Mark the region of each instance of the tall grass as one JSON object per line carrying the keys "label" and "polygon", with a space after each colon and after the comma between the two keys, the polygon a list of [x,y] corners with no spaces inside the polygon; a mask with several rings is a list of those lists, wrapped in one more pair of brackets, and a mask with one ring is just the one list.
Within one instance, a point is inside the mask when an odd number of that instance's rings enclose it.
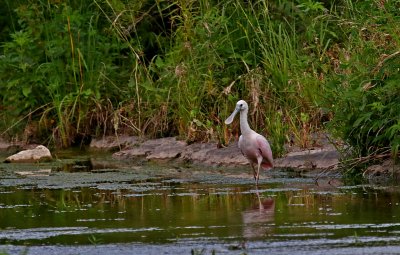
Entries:
{"label": "tall grass", "polygon": [[[102,100],[109,98],[115,100],[115,96],[126,91],[111,82],[109,76],[118,77],[117,70],[123,66],[123,59],[118,55],[124,47],[114,39],[109,39],[98,30],[102,21],[99,12],[92,11],[92,5],[86,5],[79,1],[71,1],[69,5],[59,4],[49,4],[33,1],[21,4],[15,9],[21,29],[10,36],[14,40],[4,43],[4,53],[1,63],[2,67],[3,103],[7,108],[7,113],[19,118],[22,113],[30,113],[29,120],[36,120],[37,132],[43,131],[43,136],[52,139],[47,141],[62,147],[73,145],[75,137],[88,135],[92,132],[90,124],[103,125],[95,119],[100,117],[102,107],[108,107]],[[121,70],[121,76],[125,72]]]}
{"label": "tall grass", "polygon": [[[295,143],[305,147],[303,140],[317,126],[318,120],[313,118],[301,118],[297,116],[312,116],[318,112],[316,84],[317,76],[313,74],[314,70],[305,70],[305,53],[301,46],[305,39],[297,37],[297,20],[289,21],[291,15],[302,15],[295,5],[282,2],[271,4],[264,2],[245,3],[235,0],[216,3],[205,0],[198,1],[157,2],[145,1],[130,3],[104,1],[82,2],[78,1],[67,4],[28,3],[17,6],[17,12],[21,29],[12,34],[13,40],[5,45],[5,67],[23,74],[24,83],[14,76],[3,75],[2,79],[18,85],[21,101],[29,103],[17,108],[26,113],[32,111],[31,119],[39,119],[40,129],[51,132],[54,142],[60,146],[70,146],[76,137],[97,135],[109,132],[129,132],[140,135],[157,136],[179,135],[188,141],[218,140],[222,144],[227,144],[237,129],[229,130],[222,124],[237,99],[243,98],[251,102],[252,111],[251,118],[252,126],[270,136],[277,154],[283,154],[283,144],[295,136]],[[16,61],[20,67],[16,70],[10,57],[17,48],[22,51]],[[31,65],[23,62],[31,54],[35,54]],[[271,13],[283,12],[283,16],[278,19]],[[45,104],[45,109],[35,112],[35,108]],[[306,21],[315,25],[321,18]],[[37,29],[32,25],[42,23]],[[318,58],[324,54],[320,49]],[[18,45],[22,38],[24,45]],[[10,99],[7,95],[2,101]]]}
{"label": "tall grass", "polygon": [[[279,2],[275,5],[269,5],[262,1],[251,4],[244,4],[236,0],[234,4],[238,16],[237,20],[247,44],[249,59],[253,59],[252,68],[257,70],[261,78],[255,87],[253,83],[244,83],[247,94],[240,96],[249,99],[255,109],[254,113],[257,118],[253,118],[254,125],[265,130],[274,144],[274,150],[278,155],[284,152],[283,144],[291,142],[302,147],[308,147],[312,144],[310,134],[321,129],[321,112],[322,106],[320,102],[324,91],[321,85],[324,81],[319,78],[317,67],[321,65],[326,54],[326,50],[330,45],[330,37],[335,36],[328,28],[329,20],[335,13],[328,15],[319,15],[318,11],[325,11],[325,9],[320,10],[316,8],[314,16],[306,18],[303,12],[291,3]],[[320,40],[309,42],[310,38],[298,36],[298,30],[304,29],[296,23],[309,23],[313,28],[314,35],[319,35]],[[288,20],[296,15],[302,18],[299,20]],[[276,11],[285,15],[278,18],[275,15]],[[324,43],[323,49],[319,44]],[[247,59],[242,59],[245,64]]]}

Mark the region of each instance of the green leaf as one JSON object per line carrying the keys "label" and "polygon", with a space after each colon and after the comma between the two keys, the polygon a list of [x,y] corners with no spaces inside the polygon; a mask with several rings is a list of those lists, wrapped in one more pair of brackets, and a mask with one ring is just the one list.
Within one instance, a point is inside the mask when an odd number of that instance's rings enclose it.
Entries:
{"label": "green leaf", "polygon": [[371,113],[367,113],[363,115],[362,115],[354,122],[353,127],[353,128],[357,127],[363,122],[370,120],[371,115],[373,114]]}
{"label": "green leaf", "polygon": [[29,95],[30,95],[32,91],[31,86],[25,86],[24,88],[23,86],[22,92],[25,97],[29,97]]}
{"label": "green leaf", "polygon": [[156,67],[159,68],[163,68],[165,65],[165,63],[161,57],[157,56],[155,62]]}

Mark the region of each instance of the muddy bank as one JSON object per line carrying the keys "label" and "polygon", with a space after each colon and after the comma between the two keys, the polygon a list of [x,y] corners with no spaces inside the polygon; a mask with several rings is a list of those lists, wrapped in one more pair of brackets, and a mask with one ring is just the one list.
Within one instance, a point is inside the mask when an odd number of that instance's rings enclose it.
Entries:
{"label": "muddy bank", "polygon": [[[237,146],[237,142],[232,143],[228,146],[223,148],[218,148],[217,143],[199,143],[189,144],[174,137],[146,140],[142,140],[137,137],[122,136],[120,137],[107,137],[93,140],[90,145],[91,149],[99,150],[118,151],[113,154],[113,158],[118,159],[126,159],[143,158],[147,160],[164,161],[174,161],[198,164],[220,166],[234,166],[249,165],[248,161],[241,153]],[[282,168],[292,168],[296,170],[315,169],[336,169],[339,163],[339,153],[334,146],[325,142],[316,147],[305,150],[293,150],[283,157],[275,159],[275,167]]]}

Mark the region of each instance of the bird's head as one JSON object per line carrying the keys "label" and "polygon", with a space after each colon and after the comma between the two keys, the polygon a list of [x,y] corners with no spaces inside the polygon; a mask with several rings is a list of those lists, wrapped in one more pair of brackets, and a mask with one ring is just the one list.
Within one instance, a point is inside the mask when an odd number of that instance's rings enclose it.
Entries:
{"label": "bird's head", "polygon": [[238,112],[243,112],[248,110],[248,104],[243,100],[239,100],[236,105],[235,109],[229,117],[225,120],[225,124],[231,124],[235,116]]}
{"label": "bird's head", "polygon": [[235,111],[237,109],[239,111],[244,111],[248,109],[248,104],[243,100],[239,100],[236,105]]}

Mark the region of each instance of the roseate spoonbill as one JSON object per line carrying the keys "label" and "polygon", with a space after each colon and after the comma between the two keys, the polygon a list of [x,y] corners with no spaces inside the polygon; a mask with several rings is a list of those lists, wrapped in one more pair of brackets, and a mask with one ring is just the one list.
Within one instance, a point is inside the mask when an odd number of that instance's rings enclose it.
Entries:
{"label": "roseate spoonbill", "polygon": [[[253,130],[249,126],[247,118],[248,112],[248,105],[243,99],[237,102],[235,110],[232,113],[225,121],[225,124],[231,124],[236,114],[240,111],[240,123],[241,135],[239,139],[238,146],[242,153],[249,161],[253,170],[254,178],[256,182],[256,186],[258,184],[260,168],[261,166],[265,171],[273,167],[273,161],[272,152],[269,143],[265,137],[257,133]],[[255,169],[254,164],[257,164],[257,170]]]}

